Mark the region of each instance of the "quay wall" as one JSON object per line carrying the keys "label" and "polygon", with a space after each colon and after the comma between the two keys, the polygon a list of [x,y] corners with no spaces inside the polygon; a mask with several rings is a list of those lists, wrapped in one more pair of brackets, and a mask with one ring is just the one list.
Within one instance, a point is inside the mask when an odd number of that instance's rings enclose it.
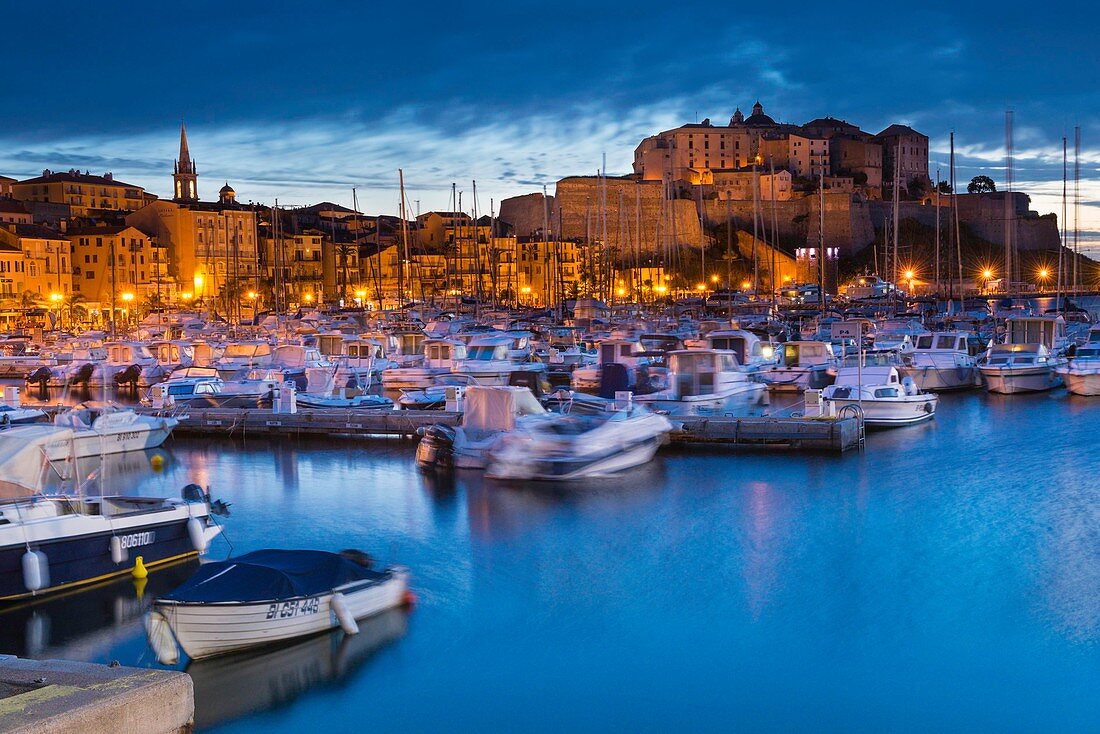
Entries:
{"label": "quay wall", "polygon": [[[732,217],[735,228],[752,233],[752,201],[706,199],[702,201],[682,198],[665,201],[663,183],[622,178],[570,177],[558,181],[555,195],[546,199],[538,193],[503,200],[500,218],[515,225],[518,237],[530,236],[542,229],[546,202],[551,213],[551,231],[556,231],[560,220],[562,236],[568,239],[600,238],[603,226],[599,218],[601,199],[606,202],[608,240],[611,247],[629,253],[639,239],[643,253],[656,253],[671,242],[684,247],[699,247],[705,230],[721,227]],[[856,252],[871,244],[893,210],[890,202],[866,200],[844,192],[826,193],[824,197],[826,247],[840,247],[842,257]],[[789,251],[799,247],[817,247],[819,234],[819,196],[810,195],[785,201],[759,202],[765,230],[760,239],[772,240],[773,205],[779,246]],[[973,234],[997,246],[1003,245],[1005,228],[1004,193],[957,196],[960,220]],[[1012,192],[1016,243],[1020,250],[1054,249],[1060,242],[1056,215],[1040,215],[1030,210],[1030,197],[1021,192]],[[931,196],[922,201],[900,203],[900,216],[933,228],[937,211]],[[940,214],[945,231],[950,218],[949,198],[941,199]],[[637,235],[639,212],[642,231]]]}

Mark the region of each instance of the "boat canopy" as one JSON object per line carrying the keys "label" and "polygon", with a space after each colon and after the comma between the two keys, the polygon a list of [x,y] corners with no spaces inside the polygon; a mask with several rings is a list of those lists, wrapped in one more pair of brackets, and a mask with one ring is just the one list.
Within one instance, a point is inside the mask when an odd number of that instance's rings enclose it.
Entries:
{"label": "boat canopy", "polygon": [[60,442],[71,442],[73,437],[72,430],[42,424],[17,426],[0,433],[0,498],[25,496],[39,492],[44,488],[49,465],[46,459],[49,447]]}
{"label": "boat canopy", "polygon": [[546,411],[527,387],[494,386],[471,386],[466,390],[463,421],[463,427],[468,430],[510,430],[514,428],[516,416],[544,414]]}
{"label": "boat canopy", "polygon": [[162,596],[160,600],[184,603],[215,603],[226,602],[253,603],[321,595],[349,583],[383,579],[385,574],[371,570],[341,554],[322,551],[301,550],[265,549],[252,552],[226,561],[206,563],[182,585],[171,592]]}

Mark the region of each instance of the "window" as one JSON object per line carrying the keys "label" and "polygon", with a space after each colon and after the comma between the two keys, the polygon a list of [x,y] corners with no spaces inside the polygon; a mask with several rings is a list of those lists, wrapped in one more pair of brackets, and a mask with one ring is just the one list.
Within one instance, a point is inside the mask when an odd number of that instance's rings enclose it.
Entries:
{"label": "window", "polygon": [[95,276],[93,271],[90,270],[86,272],[85,276],[86,280],[90,280],[94,279]]}

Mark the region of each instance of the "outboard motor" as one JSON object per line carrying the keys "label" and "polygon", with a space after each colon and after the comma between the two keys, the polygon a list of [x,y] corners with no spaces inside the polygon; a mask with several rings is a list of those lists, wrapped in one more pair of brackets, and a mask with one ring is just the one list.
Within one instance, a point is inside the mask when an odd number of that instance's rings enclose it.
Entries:
{"label": "outboard motor", "polygon": [[52,376],[52,371],[50,367],[46,366],[42,366],[27,376],[26,381],[29,384],[37,384],[43,393],[47,390],[49,381]]}
{"label": "outboard motor", "polygon": [[69,381],[69,385],[82,385],[86,388],[88,387],[95,368],[94,363],[85,363],[78,368]]}
{"label": "outboard motor", "polygon": [[453,427],[442,424],[434,424],[425,429],[416,451],[416,462],[421,469],[428,470],[448,470],[454,467],[454,445],[458,434]]}
{"label": "outboard motor", "polygon": [[142,365],[134,364],[116,373],[114,378],[117,385],[121,386],[128,385],[133,389],[137,388],[138,382],[142,372]]}

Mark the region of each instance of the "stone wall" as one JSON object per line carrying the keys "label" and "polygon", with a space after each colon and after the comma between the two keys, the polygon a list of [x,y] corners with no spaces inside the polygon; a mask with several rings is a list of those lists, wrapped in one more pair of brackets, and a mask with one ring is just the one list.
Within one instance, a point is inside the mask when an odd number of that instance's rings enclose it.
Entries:
{"label": "stone wall", "polygon": [[[701,222],[699,201],[683,198],[665,200],[661,182],[609,177],[606,181],[607,238],[612,247],[628,252],[634,247],[640,214],[642,252],[656,252],[671,243],[698,248],[702,238],[702,227],[721,227],[731,217],[736,228],[752,233],[752,201],[703,200]],[[824,198],[826,247],[839,247],[843,258],[869,245],[891,214],[891,203],[856,199],[847,193],[826,193]],[[570,177],[558,181],[555,197],[549,197],[552,231],[557,231],[559,213],[563,238],[583,239],[590,233],[594,240],[602,235],[600,178],[594,177]],[[819,196],[811,195],[774,203],[779,245],[788,250],[818,244]],[[1004,239],[1004,194],[958,196],[960,219],[974,234],[998,246]],[[1041,216],[1029,211],[1030,200],[1024,193],[1014,193],[1014,206],[1018,213],[1017,243],[1020,250],[1056,248],[1060,240],[1055,216]],[[543,195],[531,194],[504,200],[501,204],[501,219],[515,225],[517,236],[528,236],[543,227]],[[935,226],[935,207],[929,202],[901,202],[901,219],[912,218],[927,226]],[[772,240],[772,202],[760,202],[765,229],[760,234],[763,239]],[[946,228],[949,216],[948,200],[943,199],[941,215]]]}

